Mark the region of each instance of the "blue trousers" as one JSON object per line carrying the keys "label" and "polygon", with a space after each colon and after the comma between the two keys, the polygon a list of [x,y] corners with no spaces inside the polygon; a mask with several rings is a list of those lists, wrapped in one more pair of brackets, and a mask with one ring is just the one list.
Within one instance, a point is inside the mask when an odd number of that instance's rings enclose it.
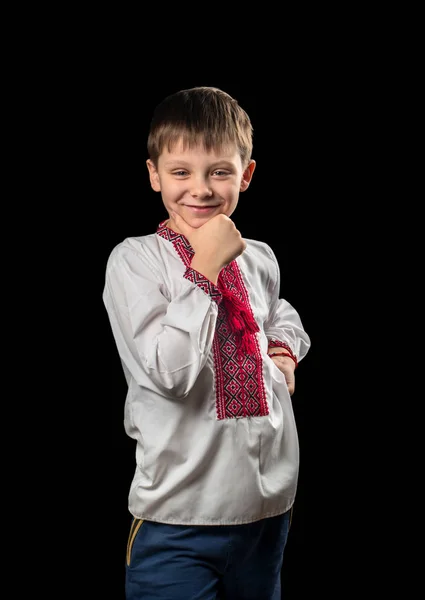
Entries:
{"label": "blue trousers", "polygon": [[290,524],[291,510],[284,514],[248,524],[231,526],[194,526],[172,525],[134,519],[132,523],[128,542],[126,568],[126,600],[281,600],[280,572]]}

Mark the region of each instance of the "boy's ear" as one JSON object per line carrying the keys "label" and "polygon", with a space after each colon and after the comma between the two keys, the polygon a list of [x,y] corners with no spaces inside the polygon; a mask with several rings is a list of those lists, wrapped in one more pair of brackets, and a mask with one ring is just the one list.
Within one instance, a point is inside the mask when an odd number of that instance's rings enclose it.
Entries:
{"label": "boy's ear", "polygon": [[250,161],[243,173],[242,179],[240,187],[240,191],[243,192],[248,188],[250,183],[256,166],[256,162],[254,160],[250,160]]}
{"label": "boy's ear", "polygon": [[149,175],[151,186],[154,191],[159,192],[161,191],[159,176],[156,168],[152,160],[148,159],[146,162],[149,171]]}

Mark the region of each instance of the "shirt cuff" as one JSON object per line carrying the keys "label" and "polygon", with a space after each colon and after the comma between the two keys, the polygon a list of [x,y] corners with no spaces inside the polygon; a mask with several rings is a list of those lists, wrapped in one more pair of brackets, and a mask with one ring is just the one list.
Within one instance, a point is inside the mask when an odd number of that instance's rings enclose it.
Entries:
{"label": "shirt cuff", "polygon": [[183,277],[185,278],[193,283],[203,290],[209,297],[219,305],[222,299],[222,295],[218,287],[203,275],[191,267],[187,267]]}
{"label": "shirt cuff", "polygon": [[278,347],[283,348],[288,351],[288,352],[297,364],[297,358],[291,348],[286,342],[282,342],[274,338],[268,340],[268,347]]}

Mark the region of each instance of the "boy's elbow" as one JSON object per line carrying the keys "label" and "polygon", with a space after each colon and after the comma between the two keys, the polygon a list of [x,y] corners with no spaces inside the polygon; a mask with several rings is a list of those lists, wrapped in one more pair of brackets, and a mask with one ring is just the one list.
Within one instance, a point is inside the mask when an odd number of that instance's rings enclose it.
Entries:
{"label": "boy's elbow", "polygon": [[187,398],[193,388],[196,381],[196,377],[188,377],[187,373],[177,372],[179,373],[156,373],[155,375],[151,375],[150,380],[155,386],[157,392],[164,396],[174,400],[183,400]]}

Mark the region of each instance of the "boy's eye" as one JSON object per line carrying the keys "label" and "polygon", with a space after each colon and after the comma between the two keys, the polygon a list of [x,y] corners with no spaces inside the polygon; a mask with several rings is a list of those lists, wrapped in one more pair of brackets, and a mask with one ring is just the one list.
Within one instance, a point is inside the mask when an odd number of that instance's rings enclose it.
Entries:
{"label": "boy's eye", "polygon": [[226,171],[220,170],[216,170],[212,173],[215,175],[220,176],[224,176],[228,175],[228,172]]}
{"label": "boy's eye", "polygon": [[187,171],[181,170],[177,171],[174,171],[173,174],[179,176],[183,176],[187,175]]}

